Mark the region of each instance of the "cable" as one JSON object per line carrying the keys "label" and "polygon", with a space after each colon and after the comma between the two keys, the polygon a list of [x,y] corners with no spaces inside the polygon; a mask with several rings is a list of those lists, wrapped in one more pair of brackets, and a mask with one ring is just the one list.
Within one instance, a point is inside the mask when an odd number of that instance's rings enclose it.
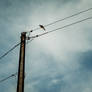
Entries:
{"label": "cable", "polygon": [[1,56],[0,55],[0,60],[3,58],[7,55],[9,54],[7,53],[9,53],[13,50],[18,46],[21,44],[19,43],[14,46],[9,50]]}
{"label": "cable", "polygon": [[17,73],[13,73],[15,74],[12,74],[9,76],[1,80],[0,79],[0,83],[1,83],[17,75]]}
{"label": "cable", "polygon": [[64,26],[50,31],[40,34],[30,37],[30,40],[32,38],[36,38],[49,33],[62,29],[68,27],[82,22],[87,20],[92,19],[92,17],[88,17],[88,18],[83,19],[79,21],[74,22],[70,24]]}
{"label": "cable", "polygon": [[[0,60],[6,56],[7,55],[18,46],[21,44],[19,43],[14,46],[9,50],[3,54],[0,58]],[[30,40],[28,43],[27,41],[27,44],[31,42]],[[32,40],[33,40],[33,39],[32,38]]]}
{"label": "cable", "polygon": [[[56,23],[67,19],[75,16],[88,11],[91,10],[92,10],[92,8],[91,8],[84,10],[80,12],[74,14],[64,18],[53,22],[46,25],[44,26],[46,27]],[[10,52],[17,47],[20,43],[17,44],[4,54],[0,57],[0,60],[4,57]],[[41,28],[36,28],[36,29],[29,31],[29,36],[30,34],[30,32],[35,31]],[[43,34],[47,34],[48,32],[47,33],[43,33]],[[75,22],[74,24],[76,24]],[[67,24],[66,26],[68,26]],[[60,29],[62,29],[61,27]],[[69,26],[70,26],[70,25],[69,24]],[[64,26],[64,28],[65,28],[65,27]]]}
{"label": "cable", "polygon": [[[21,44],[19,43],[17,44],[11,48],[11,49],[6,52],[1,56],[0,55],[0,60],[6,56],[7,55],[18,46]],[[28,41],[27,44],[29,43]],[[33,39],[32,38],[32,40],[33,40]],[[30,40],[30,42],[31,42],[31,41]]]}
{"label": "cable", "polygon": [[53,22],[46,25],[45,26],[45,27],[56,23],[67,19],[75,16],[88,11],[91,10],[92,10],[92,8],[89,8],[89,9],[79,12],[69,16],[59,20]]}
{"label": "cable", "polygon": [[[70,18],[83,13],[88,11],[92,10],[92,8],[91,8],[84,10],[74,14],[64,18],[57,20],[46,25],[43,26],[46,27],[52,25],[56,23]],[[36,28],[34,29],[29,31],[29,33],[37,30],[41,28]]]}
{"label": "cable", "polygon": [[[41,36],[55,31],[68,27],[73,25],[76,24],[80,23],[89,19],[92,19],[92,17],[87,17],[89,18],[86,18],[82,20],[69,24],[59,28],[52,30],[48,32],[46,32],[42,34],[36,35],[28,38],[32,40],[30,41],[34,40],[30,38],[34,38],[39,37]],[[8,51],[3,55],[0,57],[0,60],[3,58],[10,52],[14,49],[19,45],[21,44],[19,43],[17,44]],[[28,41],[27,43],[29,43]]]}
{"label": "cable", "polygon": [[[67,19],[83,13],[89,11],[89,10],[92,10],[92,8],[89,8],[89,9],[79,12],[64,18],[53,22],[46,25],[45,25],[45,27],[52,25],[51,25],[56,23]],[[0,57],[0,60],[4,57],[10,52],[18,46],[20,43],[17,44],[12,48]],[[35,31],[41,28],[36,28],[36,29],[29,31],[29,36],[31,31],[32,32]],[[70,25],[66,25],[65,27],[62,27],[65,28],[66,26],[70,26]],[[47,34],[48,32],[44,33],[43,34]],[[76,23],[74,23],[75,25]],[[61,30],[62,28],[60,28]],[[60,30],[58,29],[58,30]],[[41,35],[42,35],[42,34]],[[36,35],[37,36],[37,35]]]}

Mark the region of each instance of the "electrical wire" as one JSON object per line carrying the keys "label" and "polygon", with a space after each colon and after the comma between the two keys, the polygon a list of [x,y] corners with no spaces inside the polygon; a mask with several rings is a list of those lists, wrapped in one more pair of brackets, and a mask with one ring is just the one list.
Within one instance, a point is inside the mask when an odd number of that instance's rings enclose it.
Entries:
{"label": "electrical wire", "polygon": [[79,12],[69,16],[59,20],[53,22],[46,25],[45,24],[45,28],[47,26],[49,26],[56,23],[67,19],[75,16],[81,14],[90,10],[92,10],[92,8],[89,8],[89,9]]}
{"label": "electrical wire", "polygon": [[[83,19],[79,21],[74,22],[70,24],[64,26],[50,31],[48,32],[46,32],[42,34],[36,35],[29,38],[32,39],[28,42],[27,43],[27,44],[34,40],[34,38],[36,38],[44,35],[58,30],[63,29],[70,26],[80,23],[87,20],[92,19],[92,17],[88,17],[88,18]],[[59,20],[53,22],[46,25],[44,26],[46,27],[52,25],[56,23],[64,20],[75,16],[88,11],[91,10],[92,10],[92,8],[89,8],[89,9],[82,11],[72,15]],[[7,54],[8,56],[8,52],[9,53],[13,50],[18,46],[21,44],[19,43],[14,46],[4,54],[0,57],[0,60],[6,56]],[[1,80],[0,79],[0,83],[1,83],[17,75],[17,73],[13,74],[11,74],[11,75]],[[32,31],[34,31],[39,29],[41,28],[37,28]],[[31,31],[30,30],[30,32],[31,32]]]}
{"label": "electrical wire", "polygon": [[[87,9],[74,14],[61,19],[57,20],[46,25],[43,26],[46,27],[54,24],[59,22],[73,17],[79,15],[88,11],[92,10],[92,8],[89,8]],[[41,28],[36,28],[27,32],[29,32],[29,35],[31,31],[32,32],[40,29]]]}
{"label": "electrical wire", "polygon": [[[11,48],[11,49],[6,52],[1,56],[0,55],[0,60],[10,53],[10,52],[20,45],[20,43],[17,44]],[[31,40],[34,40],[32,39],[28,42],[26,42],[27,44],[31,42]]]}
{"label": "electrical wire", "polygon": [[[17,71],[16,73],[12,74],[9,76],[1,80],[0,79],[0,83],[1,83],[17,75]],[[8,53],[17,47],[20,43],[17,44],[11,49],[7,52],[7,54],[4,54],[2,58],[8,54]],[[31,40],[26,43],[27,44],[34,40],[33,37]]]}
{"label": "electrical wire", "polygon": [[11,49],[6,52],[1,56],[0,55],[0,60],[6,56],[7,55],[18,46],[21,44],[19,43],[17,44],[11,48]]}
{"label": "electrical wire", "polygon": [[17,73],[13,73],[15,74],[12,74],[9,76],[1,80],[0,79],[0,83],[1,83],[17,75]]}
{"label": "electrical wire", "polygon": [[[89,18],[86,18],[82,20],[74,22],[70,24],[64,26],[50,31],[37,35],[30,37],[28,38],[32,40],[34,40],[30,38],[34,38],[39,37],[41,36],[55,31],[68,27],[82,22],[87,20],[92,19],[92,17],[87,17]],[[9,53],[18,46],[21,44],[19,43],[17,44],[13,47],[0,57],[0,60],[6,56],[7,54],[8,56],[8,52]],[[28,41],[27,43],[29,43]]]}
{"label": "electrical wire", "polygon": [[[1,80],[0,79],[0,83],[1,83],[17,75],[17,71],[16,73],[12,74],[9,76]],[[33,38],[28,42],[27,43],[27,44],[33,41],[34,39]],[[13,51],[13,48],[18,46],[20,43],[16,45],[12,48]]]}
{"label": "electrical wire", "polygon": [[60,30],[61,29],[67,28],[68,27],[82,22],[87,20],[92,19],[92,17],[88,17],[88,18],[83,19],[72,23],[61,27],[47,32],[40,34],[30,37],[30,40],[32,38],[36,38],[49,33]]}
{"label": "electrical wire", "polygon": [[[83,10],[84,11],[79,12],[59,20],[57,20],[53,22],[43,26],[46,27],[56,23],[67,19],[83,13],[92,10],[92,8],[89,8],[89,9]],[[5,54],[2,55],[2,56],[0,56],[0,61],[3,57],[5,57],[7,54],[10,53],[12,50],[15,49],[20,43],[16,44],[14,47],[11,48],[10,50],[7,51]],[[29,32],[29,35],[30,35],[30,32],[32,32],[37,30],[41,28],[36,28],[36,29],[27,32]],[[66,26],[70,26],[70,25],[67,25],[63,27],[64,29]],[[43,34],[47,34],[48,32],[44,33]],[[62,29],[62,28],[57,29],[57,30]],[[76,23],[74,23],[75,25]],[[37,34],[36,36],[38,36]],[[42,35],[42,34],[39,34]],[[55,29],[56,30],[56,29]],[[53,31],[53,30],[52,31]]]}

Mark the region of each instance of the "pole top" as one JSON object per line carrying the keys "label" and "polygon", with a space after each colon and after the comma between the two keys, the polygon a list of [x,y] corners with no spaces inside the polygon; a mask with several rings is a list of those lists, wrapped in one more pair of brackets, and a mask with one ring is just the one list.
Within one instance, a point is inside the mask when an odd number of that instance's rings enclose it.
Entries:
{"label": "pole top", "polygon": [[22,32],[21,35],[26,35],[27,32]]}

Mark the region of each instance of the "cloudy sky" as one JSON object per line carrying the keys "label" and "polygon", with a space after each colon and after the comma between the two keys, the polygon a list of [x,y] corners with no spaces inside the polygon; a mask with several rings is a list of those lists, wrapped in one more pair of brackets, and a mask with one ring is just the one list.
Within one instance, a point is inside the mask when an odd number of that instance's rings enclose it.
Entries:
{"label": "cloudy sky", "polygon": [[[62,30],[45,35],[34,40],[26,46],[26,69],[25,88],[25,92],[92,92],[92,19],[79,24],[66,28]],[[80,11],[85,10],[92,7],[92,1],[90,0],[0,0],[0,55],[3,55],[2,54],[13,46],[20,41],[20,36],[21,32],[28,31],[35,28],[39,27],[39,23],[44,25],[68,16],[76,13]],[[12,74],[13,73],[17,72],[18,68],[19,54],[19,47],[18,47],[1,60],[0,61],[0,79],[2,79]],[[92,17],[92,10],[77,16],[58,23],[54,24],[50,26],[46,27],[46,31],[49,31],[68,24],[88,17]],[[17,82],[17,77],[15,77],[1,83],[0,84],[0,92],[16,92]],[[43,30],[40,30],[33,32],[30,36],[37,34],[42,33]]]}

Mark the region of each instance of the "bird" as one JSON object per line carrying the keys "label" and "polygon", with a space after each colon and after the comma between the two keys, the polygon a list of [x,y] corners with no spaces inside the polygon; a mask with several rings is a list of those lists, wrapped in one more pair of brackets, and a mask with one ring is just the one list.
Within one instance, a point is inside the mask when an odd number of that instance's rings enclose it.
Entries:
{"label": "bird", "polygon": [[42,28],[44,30],[46,30],[44,26],[43,25],[39,25],[41,29]]}

